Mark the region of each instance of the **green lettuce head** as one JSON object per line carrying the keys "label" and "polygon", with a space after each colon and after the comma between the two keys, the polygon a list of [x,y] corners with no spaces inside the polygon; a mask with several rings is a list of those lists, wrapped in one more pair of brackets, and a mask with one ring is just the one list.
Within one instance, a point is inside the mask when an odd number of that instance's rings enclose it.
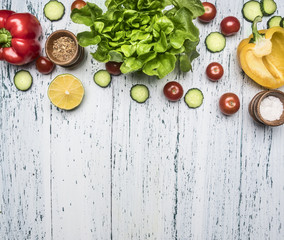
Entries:
{"label": "green lettuce head", "polygon": [[105,4],[108,10],[104,13],[96,4],[88,2],[86,6],[80,9],[74,9],[71,14],[72,21],[90,27],[90,31],[81,32],[77,36],[79,44],[83,47],[91,45],[97,45],[97,49],[92,55],[97,61],[104,62],[113,61],[118,62],[122,62],[121,69],[121,73],[128,73],[141,70],[147,75],[162,78],[174,70],[177,62],[181,70],[186,72],[192,70],[191,62],[200,55],[196,51],[196,47],[199,42],[199,29],[194,25],[193,20],[204,13],[204,9],[200,0],[107,0]]}

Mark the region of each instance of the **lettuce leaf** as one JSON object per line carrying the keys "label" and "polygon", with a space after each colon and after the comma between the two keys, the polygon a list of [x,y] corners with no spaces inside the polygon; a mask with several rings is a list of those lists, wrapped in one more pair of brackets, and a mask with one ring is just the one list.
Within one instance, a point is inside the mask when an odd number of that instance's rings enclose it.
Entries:
{"label": "lettuce leaf", "polygon": [[167,53],[162,54],[158,54],[155,58],[145,63],[145,64],[142,69],[144,73],[150,76],[158,76],[160,79],[166,76],[169,72],[173,71],[175,67],[176,59],[175,55],[165,52]]}
{"label": "lettuce leaf", "polygon": [[192,70],[192,66],[191,64],[194,59],[198,57],[199,57],[199,53],[195,50],[192,51],[192,52],[184,54],[185,55],[180,55],[180,60],[179,58],[180,64],[180,70],[184,72],[188,72],[188,71]]}
{"label": "lettuce leaf", "polygon": [[191,12],[194,19],[198,17],[199,16],[203,15],[205,12],[203,5],[202,4],[201,5],[199,0],[172,0],[172,4],[177,8],[179,9],[184,7],[188,9]]}
{"label": "lettuce leaf", "polygon": [[[107,11],[103,12],[95,3],[89,3],[84,7],[80,9],[74,9],[71,14],[72,21],[79,24],[83,24],[90,27],[90,31],[80,32],[77,36],[79,44],[84,47],[92,45],[97,45],[97,50],[91,55],[98,61],[104,62],[111,61],[122,62],[121,69],[122,73],[128,73],[142,70],[146,75],[162,78],[171,72],[178,64],[182,71],[188,71],[192,70],[192,61],[200,55],[196,51],[196,47],[199,42],[199,29],[193,24],[193,19],[203,14],[204,10],[203,6],[200,0],[106,0]],[[164,8],[168,6],[175,6],[167,12]]]}
{"label": "lettuce leaf", "polygon": [[102,15],[103,10],[96,5],[96,4],[88,2],[84,8],[79,9],[75,8],[71,13],[71,18],[74,23],[83,24],[87,26],[92,26],[96,18]]}
{"label": "lettuce leaf", "polygon": [[[198,41],[199,39],[199,31],[197,27],[193,24],[192,19],[192,15],[190,11],[186,8],[182,7],[184,8],[179,9],[176,13],[171,19],[173,21],[175,28],[174,32],[170,35],[170,39],[171,43],[174,48],[179,48],[183,45],[185,40],[188,39],[193,42]],[[190,21],[186,20],[190,19]]]}

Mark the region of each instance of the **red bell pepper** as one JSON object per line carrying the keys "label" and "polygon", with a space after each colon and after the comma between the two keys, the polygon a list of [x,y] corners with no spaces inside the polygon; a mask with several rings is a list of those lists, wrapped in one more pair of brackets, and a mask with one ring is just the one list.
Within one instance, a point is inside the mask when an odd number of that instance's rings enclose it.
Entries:
{"label": "red bell pepper", "polygon": [[0,10],[0,60],[4,60],[12,64],[17,65],[23,65],[28,63],[32,61],[38,57],[40,53],[41,48],[38,39],[40,37],[42,29],[40,23],[36,17],[29,13],[16,13],[12,11],[8,10]]}

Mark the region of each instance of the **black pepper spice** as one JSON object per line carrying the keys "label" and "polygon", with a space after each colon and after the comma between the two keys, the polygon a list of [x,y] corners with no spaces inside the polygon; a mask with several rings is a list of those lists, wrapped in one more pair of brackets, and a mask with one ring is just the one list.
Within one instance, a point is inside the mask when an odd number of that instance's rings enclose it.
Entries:
{"label": "black pepper spice", "polygon": [[76,45],[74,41],[74,40],[69,37],[64,36],[57,39],[53,42],[53,48],[52,53],[53,57],[63,62],[69,61],[74,55],[76,51]]}

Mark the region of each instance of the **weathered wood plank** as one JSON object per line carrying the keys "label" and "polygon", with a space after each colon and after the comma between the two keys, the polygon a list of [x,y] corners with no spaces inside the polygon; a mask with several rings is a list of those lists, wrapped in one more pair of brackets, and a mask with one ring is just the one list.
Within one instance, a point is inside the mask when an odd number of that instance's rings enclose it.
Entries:
{"label": "weathered wood plank", "polygon": [[[242,88],[243,92],[244,111],[243,116],[243,123],[241,145],[241,152],[242,156],[240,164],[240,190],[239,215],[239,236],[252,239],[284,239],[283,223],[284,219],[283,213],[284,193],[284,184],[280,174],[284,169],[284,150],[281,146],[284,136],[284,127],[273,128],[265,127],[258,124],[254,123],[246,112],[249,102],[254,95],[263,89],[245,76]],[[277,1],[278,9],[275,15],[283,15],[284,11],[284,6],[283,1]],[[244,21],[244,26],[243,37],[247,37],[250,31],[250,24]],[[259,24],[259,29],[266,28],[266,23],[270,17],[264,17],[263,22]],[[280,90],[284,90],[283,86]]]}
{"label": "weathered wood plank", "polygon": [[[135,74],[115,82],[114,87],[115,91],[114,98],[113,153],[113,172],[112,177],[113,181],[112,198],[113,226],[112,230],[114,239],[170,239],[175,237],[174,219],[175,211],[174,207],[176,190],[175,177],[175,159],[178,130],[177,119],[178,105],[173,104],[165,101],[162,91],[163,86],[167,80],[175,78],[175,73],[162,80],[150,79],[140,75]],[[142,105],[132,101],[129,97],[129,91],[131,86],[139,83],[144,83],[150,87],[150,98],[146,104]],[[173,120],[168,120],[170,116]]]}
{"label": "weathered wood plank", "polygon": [[[49,108],[45,108],[44,104],[48,99],[46,93],[47,82],[42,79],[40,74],[36,72],[33,63],[23,67],[23,68],[29,70],[33,77],[34,82],[30,91],[26,92],[21,92],[16,89],[13,83],[13,78],[16,71],[22,68],[22,67],[17,67],[1,62],[1,143],[0,143],[1,155],[0,165],[1,169],[0,181],[1,189],[1,204],[0,233],[1,239],[50,239],[51,220],[50,217],[50,202],[49,153],[50,149],[49,118]],[[0,8],[5,9],[9,9],[19,12],[30,11],[34,13],[43,8],[40,2],[33,6],[30,1],[26,1],[25,4],[18,4],[14,1],[5,1]],[[39,20],[43,17],[38,14]]]}
{"label": "weathered wood plank", "polygon": [[[52,238],[57,239],[110,239],[111,233],[111,156],[112,130],[112,88],[103,89],[97,86],[93,81],[93,75],[99,68],[103,68],[103,65],[91,60],[91,55],[86,51],[86,58],[80,68],[72,70],[58,68],[54,75],[66,72],[68,72],[78,77],[82,82],[85,88],[85,95],[81,106],[75,110],[70,112],[66,111],[60,111],[51,105],[51,161],[52,215]],[[70,10],[70,3],[65,0],[66,12],[63,20],[57,23],[53,23],[54,29],[67,29],[76,33],[82,30],[81,26],[74,24],[69,20]],[[99,3],[102,8],[103,2]]]}
{"label": "weathered wood plank", "polygon": [[[180,119],[181,123],[180,130],[181,134],[180,147],[180,157],[178,166],[178,206],[178,229],[179,239],[237,239],[237,216],[233,214],[238,208],[239,167],[240,151],[239,146],[241,135],[241,127],[242,110],[233,116],[225,117],[219,110],[218,105],[219,97],[226,92],[235,92],[240,98],[242,94],[241,85],[242,87],[241,71],[238,67],[236,59],[236,47],[241,38],[240,33],[227,39],[226,48],[220,53],[213,54],[205,50],[204,41],[207,35],[213,31],[220,31],[219,25],[222,19],[228,15],[232,15],[241,19],[241,12],[242,2],[236,1],[218,1],[212,2],[217,6],[217,18],[210,24],[205,24],[197,23],[201,33],[201,42],[199,46],[200,57],[194,64],[194,70],[193,74],[188,76],[191,81],[189,87],[199,87],[203,92],[205,97],[203,106],[196,110],[190,110],[183,107],[180,112]],[[216,61],[222,64],[224,68],[224,75],[222,79],[216,83],[208,81],[205,72],[206,66],[212,61]]]}
{"label": "weathered wood plank", "polygon": [[[51,133],[52,137],[51,147],[52,151],[51,155],[52,173],[52,189],[53,237],[56,239],[109,239],[110,235],[111,216],[110,195],[111,191],[110,187],[111,179],[110,173],[111,157],[111,121],[112,117],[111,112],[112,106],[110,101],[106,101],[107,95],[103,99],[99,93],[101,90],[90,80],[89,76],[90,72],[86,71],[85,77],[81,74],[80,76],[87,91],[81,107],[73,112],[61,112],[52,107]],[[104,95],[106,92],[111,99],[111,88],[104,90]]]}

